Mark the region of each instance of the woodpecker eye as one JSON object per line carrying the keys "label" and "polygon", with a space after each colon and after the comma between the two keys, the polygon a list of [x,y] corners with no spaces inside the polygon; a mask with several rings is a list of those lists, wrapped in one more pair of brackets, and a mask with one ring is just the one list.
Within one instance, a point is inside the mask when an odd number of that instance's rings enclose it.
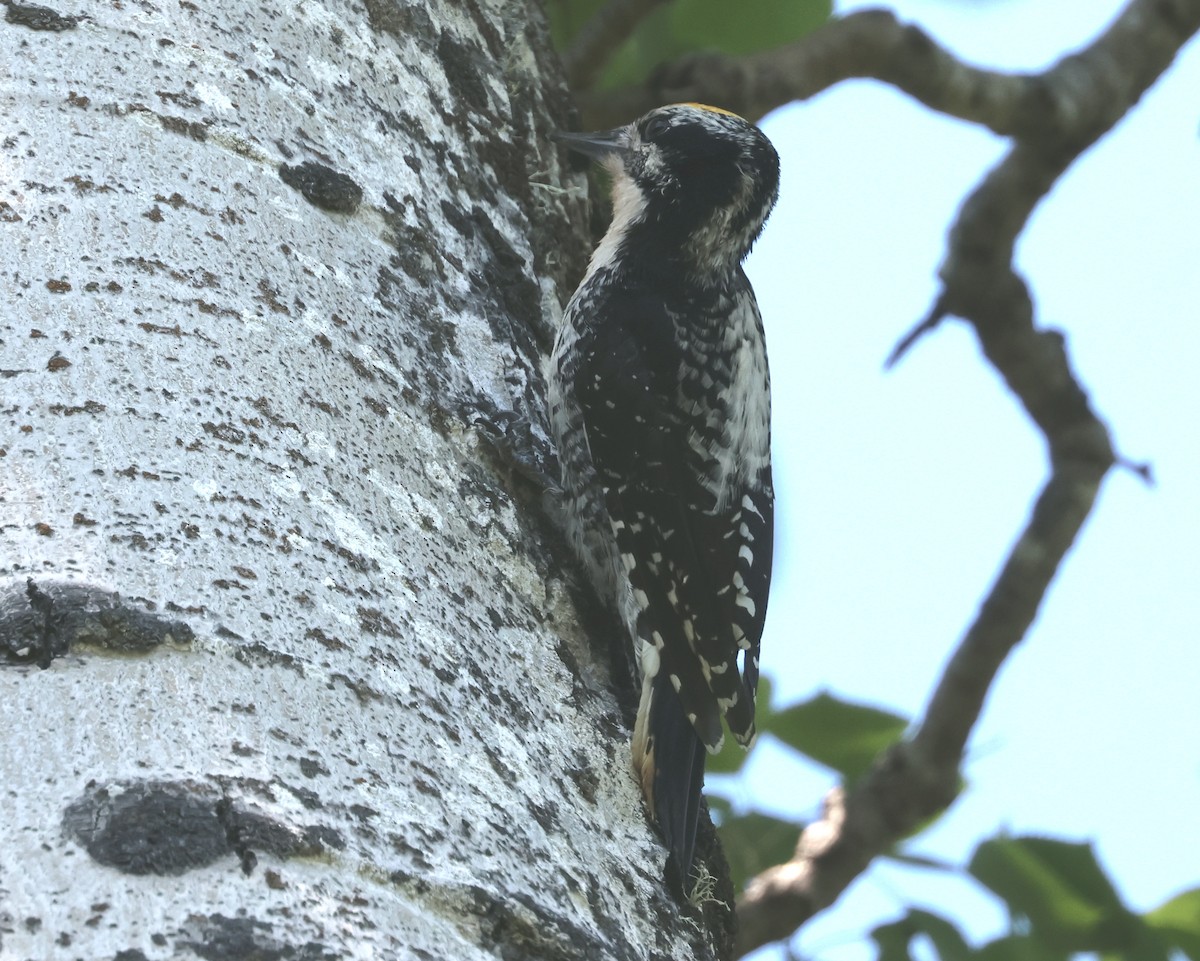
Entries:
{"label": "woodpecker eye", "polygon": [[669,125],[667,119],[662,116],[657,116],[649,120],[643,129],[642,136],[644,140],[653,140],[667,131]]}

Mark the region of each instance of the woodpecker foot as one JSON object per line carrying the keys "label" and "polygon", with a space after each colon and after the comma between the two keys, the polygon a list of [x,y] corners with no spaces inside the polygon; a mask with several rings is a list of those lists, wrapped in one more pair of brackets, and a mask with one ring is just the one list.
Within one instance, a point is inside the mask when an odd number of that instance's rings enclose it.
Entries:
{"label": "woodpecker foot", "polygon": [[536,434],[529,419],[517,411],[503,410],[497,407],[487,397],[478,397],[470,408],[463,411],[465,420],[490,447],[500,464],[535,487],[541,493],[558,490],[557,460],[549,442]]}

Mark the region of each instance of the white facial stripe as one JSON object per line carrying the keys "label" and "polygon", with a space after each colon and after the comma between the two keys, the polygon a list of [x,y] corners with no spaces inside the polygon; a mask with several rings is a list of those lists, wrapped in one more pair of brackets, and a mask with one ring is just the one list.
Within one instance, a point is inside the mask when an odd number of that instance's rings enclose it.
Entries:
{"label": "white facial stripe", "polygon": [[612,155],[603,162],[612,179],[613,214],[611,223],[606,233],[594,252],[585,275],[584,282],[598,271],[612,265],[619,254],[620,243],[630,225],[643,218],[646,207],[646,199],[640,188],[624,170],[622,162],[618,155]]}

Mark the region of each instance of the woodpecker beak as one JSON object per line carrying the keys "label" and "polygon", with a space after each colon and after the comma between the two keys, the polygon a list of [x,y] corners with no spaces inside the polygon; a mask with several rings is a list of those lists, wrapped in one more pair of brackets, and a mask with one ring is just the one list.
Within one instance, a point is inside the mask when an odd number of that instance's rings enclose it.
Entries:
{"label": "woodpecker beak", "polygon": [[617,128],[612,130],[589,133],[571,133],[556,131],[551,134],[552,139],[567,146],[571,150],[601,162],[611,157],[624,155],[628,149],[625,137],[625,128]]}

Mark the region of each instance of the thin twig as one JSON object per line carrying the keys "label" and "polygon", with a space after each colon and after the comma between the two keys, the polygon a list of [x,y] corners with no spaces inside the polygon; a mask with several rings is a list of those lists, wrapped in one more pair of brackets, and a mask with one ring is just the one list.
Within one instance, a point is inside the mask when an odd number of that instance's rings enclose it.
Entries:
{"label": "thin twig", "polygon": [[893,368],[920,338],[936,329],[948,315],[942,299],[939,298],[925,317],[899,340],[885,361],[884,365],[885,371]]}

